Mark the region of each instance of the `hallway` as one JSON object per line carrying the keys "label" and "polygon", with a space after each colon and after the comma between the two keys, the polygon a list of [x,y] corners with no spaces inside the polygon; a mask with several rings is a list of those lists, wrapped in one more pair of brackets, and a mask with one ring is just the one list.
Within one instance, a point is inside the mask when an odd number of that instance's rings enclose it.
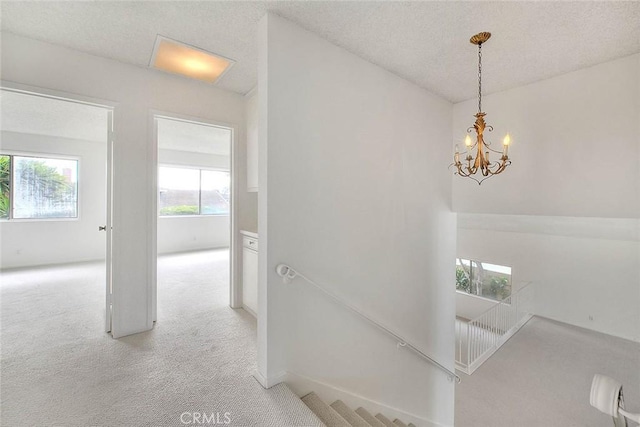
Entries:
{"label": "hallway", "polygon": [[2,426],[30,425],[101,426],[181,426],[180,416],[185,413],[219,414],[221,420],[227,412],[232,425],[262,425],[283,426],[317,425],[316,419],[299,399],[283,385],[265,391],[252,376],[255,367],[256,342],[256,320],[243,310],[228,308],[228,250],[212,250],[159,257],[158,311],[159,320],[152,331],[115,340],[103,332],[104,284],[102,263],[88,263],[23,270],[8,270],[0,273],[2,298]]}

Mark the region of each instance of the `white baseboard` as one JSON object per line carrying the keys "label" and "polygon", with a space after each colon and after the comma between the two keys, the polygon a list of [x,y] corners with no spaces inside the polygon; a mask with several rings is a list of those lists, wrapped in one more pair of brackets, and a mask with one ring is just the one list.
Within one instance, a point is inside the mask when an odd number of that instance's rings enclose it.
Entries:
{"label": "white baseboard", "polygon": [[255,370],[253,375],[256,380],[261,384],[263,388],[268,389],[284,381],[286,377],[287,373],[285,372],[281,372],[268,378],[263,376],[259,371]]}
{"label": "white baseboard", "polygon": [[251,309],[247,306],[243,304],[243,305],[240,307],[246,311],[250,314],[257,319],[257,314]]}
{"label": "white baseboard", "polygon": [[397,418],[407,424],[412,423],[418,427],[443,427],[445,426],[414,414],[406,412],[400,409],[383,404],[353,393],[296,373],[286,372],[284,377],[284,381],[300,398],[311,392],[315,392],[325,403],[329,404],[337,400],[341,400],[353,410],[362,407],[374,415],[380,413],[393,420]]}

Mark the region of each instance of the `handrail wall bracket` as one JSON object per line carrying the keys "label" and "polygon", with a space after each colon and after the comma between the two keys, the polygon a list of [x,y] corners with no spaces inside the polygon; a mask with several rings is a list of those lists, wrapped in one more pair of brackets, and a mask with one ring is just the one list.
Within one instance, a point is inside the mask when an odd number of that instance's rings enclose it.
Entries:
{"label": "handrail wall bracket", "polygon": [[278,264],[276,267],[276,273],[281,277],[284,284],[290,284],[296,277],[300,277],[317,288],[338,303],[356,314],[371,324],[394,338],[397,342],[397,348],[404,347],[408,348],[447,374],[448,380],[460,383],[461,380],[459,376],[434,359],[423,352],[387,327],[382,325],[339,297],[297,271],[287,264]]}

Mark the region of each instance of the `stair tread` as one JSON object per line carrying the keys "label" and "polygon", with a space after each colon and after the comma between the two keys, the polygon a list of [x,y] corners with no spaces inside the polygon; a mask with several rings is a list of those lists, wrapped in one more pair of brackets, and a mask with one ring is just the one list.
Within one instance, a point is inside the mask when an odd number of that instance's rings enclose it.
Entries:
{"label": "stair tread", "polygon": [[324,402],[313,392],[312,392],[301,398],[301,399],[322,422],[328,427],[351,427],[349,423],[329,405]]}
{"label": "stair tread", "polygon": [[396,419],[392,423],[398,427],[408,427],[408,425],[401,421],[402,420]]}
{"label": "stair tread", "polygon": [[385,427],[385,425],[377,419],[365,409],[361,407],[355,410],[355,412],[369,424],[370,426],[375,427]]}
{"label": "stair tread", "polygon": [[371,425],[350,408],[346,404],[340,400],[337,400],[330,405],[330,406],[344,418],[351,426],[356,427],[371,427]]}
{"label": "stair tread", "polygon": [[387,427],[397,427],[393,422],[383,415],[379,413],[374,417],[377,419]]}

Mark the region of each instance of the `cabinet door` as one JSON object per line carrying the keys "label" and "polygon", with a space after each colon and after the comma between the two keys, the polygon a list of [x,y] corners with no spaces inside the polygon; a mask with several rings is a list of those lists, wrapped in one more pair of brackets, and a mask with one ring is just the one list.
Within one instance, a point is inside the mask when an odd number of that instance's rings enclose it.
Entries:
{"label": "cabinet door", "polygon": [[257,315],[257,308],[258,300],[257,302],[258,264],[258,254],[254,251],[243,247],[243,304],[252,314]]}

